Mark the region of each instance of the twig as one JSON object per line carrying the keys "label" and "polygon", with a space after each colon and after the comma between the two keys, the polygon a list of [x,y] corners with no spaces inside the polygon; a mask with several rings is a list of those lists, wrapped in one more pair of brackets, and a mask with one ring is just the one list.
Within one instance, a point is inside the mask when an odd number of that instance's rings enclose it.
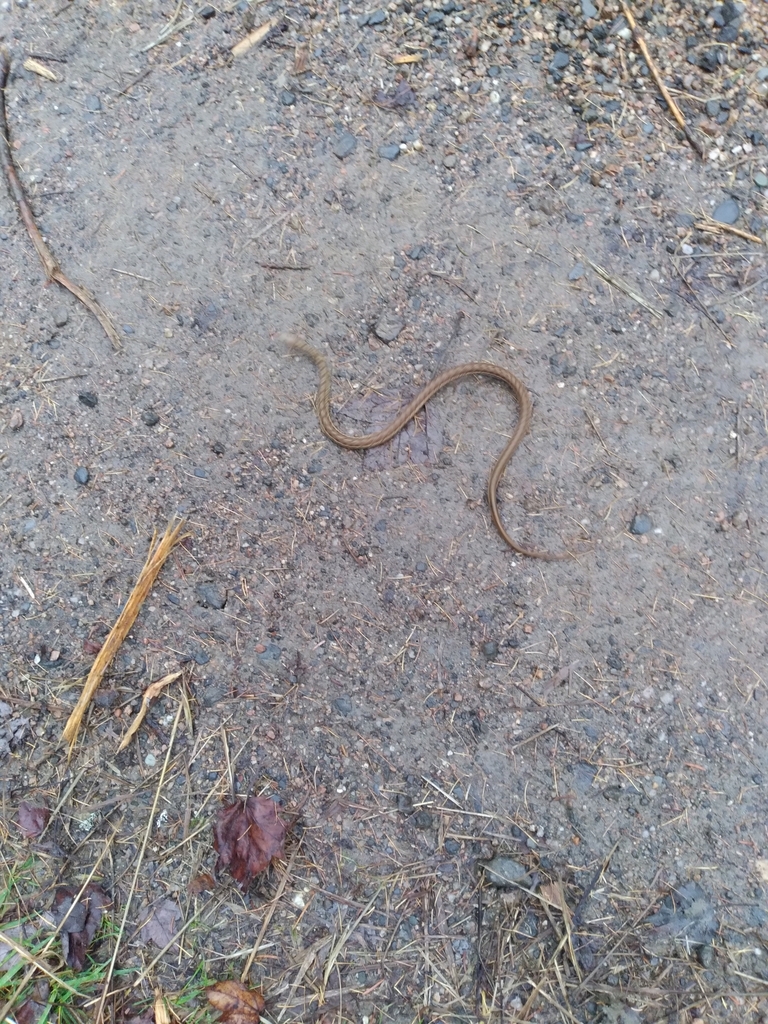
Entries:
{"label": "twig", "polygon": [[643,37],[640,33],[633,15],[625,0],[620,0],[622,10],[632,32],[634,41],[641,53],[658,88],[667,105],[670,112],[692,147],[702,160],[705,155],[703,145],[695,136],[685,120],[679,108],[670,94],[653,60]]}
{"label": "twig", "polygon": [[305,271],[312,269],[311,265],[305,264],[298,264],[300,265],[268,262],[259,262],[259,266],[266,269],[276,270]]}
{"label": "twig", "polygon": [[477,297],[457,279],[444,272],[429,270],[427,272],[428,276],[443,280],[447,283],[456,287],[461,291],[472,301],[478,303]]}
{"label": "twig", "polygon": [[55,281],[68,290],[97,318],[115,349],[120,349],[119,336],[108,314],[98,302],[85,289],[69,280],[62,272],[57,261],[49,249],[36,225],[33,214],[16,171],[12,156],[11,143],[7,119],[5,99],[5,91],[10,69],[10,57],[5,49],[0,48],[0,138],[0,164],[5,174],[10,191],[17,205],[19,213],[41,261],[48,281]]}
{"label": "twig", "polygon": [[140,52],[146,52],[168,40],[172,35],[186,27],[194,21],[194,16],[189,16],[186,20],[182,21],[177,20],[181,11],[184,0],[179,0],[175,11],[171,19],[162,30],[156,40],[141,48]]}
{"label": "twig", "polygon": [[279,24],[281,19],[276,15],[263,23],[252,31],[235,45],[231,49],[232,56],[236,58],[241,56],[261,41]]}
{"label": "twig", "polygon": [[694,227],[698,230],[713,233],[723,232],[732,234],[738,237],[758,244],[765,245],[765,241],[760,237],[738,228],[732,225],[723,223],[707,217],[704,221],[695,223]]}
{"label": "twig", "polygon": [[68,744],[72,752],[83,716],[110,663],[133,625],[143,602],[150,591],[166,559],[179,539],[184,524],[182,520],[168,527],[164,535],[149,555],[134,587],[93,664],[79,699],[63,730],[62,737]]}
{"label": "twig", "polygon": [[154,70],[153,65],[146,68],[133,79],[122,89],[117,94],[117,98],[126,95],[132,88],[138,84]]}

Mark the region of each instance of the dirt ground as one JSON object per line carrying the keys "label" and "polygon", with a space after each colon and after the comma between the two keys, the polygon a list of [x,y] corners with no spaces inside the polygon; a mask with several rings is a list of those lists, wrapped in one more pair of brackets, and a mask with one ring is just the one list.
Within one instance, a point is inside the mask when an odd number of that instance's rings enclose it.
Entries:
{"label": "dirt ground", "polygon": [[[206,1012],[181,998],[195,980],[245,976],[265,991],[267,1021],[768,1021],[766,614],[768,603],[767,263],[765,8],[743,4],[742,44],[705,69],[719,23],[706,3],[654,5],[643,29],[705,150],[702,160],[678,131],[626,32],[607,36],[602,64],[580,63],[595,23],[615,31],[619,7],[512,3],[251,5],[202,8],[166,3],[6,0],[0,11],[0,38],[13,60],[6,95],[12,153],[41,231],[69,276],[92,291],[115,320],[121,344],[115,351],[93,315],[45,276],[7,187],[0,188],[0,517],[0,764],[7,849],[28,850],[13,823],[20,800],[53,808],[49,843],[36,846],[39,907],[63,877],[78,885],[93,867],[126,927],[116,965],[136,973],[143,999],[161,984],[180,1017]],[[515,399],[501,384],[471,377],[437,395],[420,421],[390,446],[361,455],[324,439],[313,406],[316,368],[285,350],[283,332],[300,333],[332,359],[334,408],[347,431],[377,429],[434,374],[458,361],[494,360],[521,376],[535,401],[532,426],[499,488],[503,521],[520,544],[580,552],[561,562],[516,557],[494,529],[484,497],[489,471],[516,423]],[[242,894],[224,872],[209,890],[194,882],[215,865],[209,821],[232,793],[274,796],[293,825],[283,861]],[[60,734],[95,656],[137,578],[154,533],[178,515],[188,526],[104,681],[70,760]],[[184,937],[161,957],[140,922],[171,899]],[[148,683],[181,668],[126,751],[116,749]],[[238,57],[231,46],[272,18],[270,34]],[[139,1011],[124,996],[109,997],[113,1020]],[[56,74],[53,82],[21,66],[30,55]],[[107,936],[91,952],[105,961],[113,951]]]}

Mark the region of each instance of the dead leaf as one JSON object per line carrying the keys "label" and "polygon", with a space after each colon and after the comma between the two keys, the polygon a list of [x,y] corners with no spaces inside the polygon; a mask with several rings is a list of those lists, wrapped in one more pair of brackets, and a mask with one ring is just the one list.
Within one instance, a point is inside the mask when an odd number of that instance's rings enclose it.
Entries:
{"label": "dead leaf", "polygon": [[176,926],[183,916],[177,903],[173,899],[167,898],[156,902],[145,911],[140,927],[140,937],[145,942],[151,942],[160,949],[164,949],[171,944],[178,931]]}
{"label": "dead leaf", "polygon": [[250,797],[244,802],[238,801],[225,807],[220,811],[214,824],[214,847],[219,855],[215,871],[226,867],[244,890],[254,877],[267,868],[272,860],[284,857],[285,825],[278,816],[276,803],[265,797]]}
{"label": "dead leaf", "polygon": [[401,78],[393,91],[387,92],[379,90],[373,95],[373,101],[377,106],[387,109],[406,108],[416,104],[416,95],[405,78]]}
{"label": "dead leaf", "polygon": [[206,872],[198,875],[191,879],[187,887],[188,891],[191,895],[197,895],[203,892],[213,892],[216,886],[215,880],[210,873]]}
{"label": "dead leaf", "polygon": [[540,894],[546,902],[560,910],[564,910],[563,894],[561,889],[556,885],[552,883],[541,884],[540,890]]}
{"label": "dead leaf", "polygon": [[38,61],[32,58],[29,58],[24,61],[23,66],[25,70],[33,72],[42,77],[50,81],[55,82],[59,81],[56,74]]}
{"label": "dead leaf", "polygon": [[17,816],[17,822],[20,829],[25,838],[30,839],[37,838],[44,832],[51,814],[50,808],[42,807],[34,807],[25,801],[22,801],[19,806]]}
{"label": "dead leaf", "polygon": [[64,960],[71,969],[81,971],[85,965],[86,952],[98,929],[102,919],[103,911],[111,903],[99,885],[89,884],[80,895],[80,899],[76,902],[79,890],[73,887],[61,886],[55,891],[52,917],[57,925],[66,917],[61,929],[62,948]]}
{"label": "dead leaf", "polygon": [[38,1024],[49,1009],[48,1000],[50,989],[49,981],[41,977],[36,983],[31,994],[19,1005],[15,1008],[13,1016],[17,1024]]}
{"label": "dead leaf", "polygon": [[141,707],[133,719],[118,748],[118,752],[123,751],[138,730],[146,715],[154,698],[168,685],[182,675],[182,671],[176,671],[165,676],[149,685],[143,694]]}
{"label": "dead leaf", "polygon": [[237,980],[226,980],[215,984],[206,990],[207,997],[213,1008],[219,1013],[222,1024],[259,1024],[261,1013],[266,1005],[260,990],[250,989]]}

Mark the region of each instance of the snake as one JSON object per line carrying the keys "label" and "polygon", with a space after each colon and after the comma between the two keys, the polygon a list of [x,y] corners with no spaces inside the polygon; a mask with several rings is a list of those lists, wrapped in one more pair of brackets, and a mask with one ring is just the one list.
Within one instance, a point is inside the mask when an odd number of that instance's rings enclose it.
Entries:
{"label": "snake", "polygon": [[497,494],[500,482],[511,459],[530,428],[533,410],[531,399],[525,384],[512,372],[494,363],[482,361],[462,363],[444,370],[435,376],[398,414],[389,424],[377,432],[361,435],[350,435],[340,430],[334,422],[331,411],[331,370],[326,356],[300,336],[284,334],[283,341],[289,349],[310,359],[316,366],[319,376],[315,407],[321,430],[333,442],[343,448],[357,450],[375,448],[388,442],[399,433],[440,390],[461,378],[480,375],[500,380],[512,391],[518,406],[518,420],[514,431],[494,465],[488,479],[487,500],[493,523],[506,544],[520,556],[550,561],[557,561],[575,557],[571,551],[555,552],[525,547],[514,540],[505,527],[498,508]]}

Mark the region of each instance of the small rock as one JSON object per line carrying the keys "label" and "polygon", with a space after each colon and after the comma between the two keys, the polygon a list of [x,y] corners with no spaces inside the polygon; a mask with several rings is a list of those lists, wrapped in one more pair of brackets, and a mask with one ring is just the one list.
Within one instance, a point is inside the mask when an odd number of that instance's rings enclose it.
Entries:
{"label": "small rock", "polygon": [[719,100],[715,99],[711,99],[706,102],[705,107],[706,112],[708,117],[716,117],[720,111],[720,105]]}
{"label": "small rock", "polygon": [[581,0],[581,5],[582,13],[585,19],[594,19],[598,17],[598,10],[590,0]]}
{"label": "small rock", "polygon": [[509,856],[498,855],[483,866],[489,882],[499,888],[513,886],[520,882],[528,873],[524,866]]}
{"label": "small rock", "polygon": [[18,409],[15,409],[12,414],[9,421],[9,428],[13,431],[19,431],[24,425],[24,417],[22,411]]}
{"label": "small rock", "polygon": [[582,263],[577,263],[571,270],[568,275],[568,279],[572,281],[580,280],[579,279],[584,276],[585,272],[585,268]]}
{"label": "small rock", "polygon": [[90,473],[86,467],[80,466],[74,471],[74,478],[77,483],[84,486],[90,481]]}
{"label": "small rock", "polygon": [[395,161],[399,156],[401,151],[398,144],[381,145],[378,150],[378,155],[383,159],[390,161]]}
{"label": "small rock", "polygon": [[333,152],[336,157],[342,160],[351,155],[357,149],[357,140],[350,132],[344,132],[335,143],[333,147]]}
{"label": "small rock", "polygon": [[643,535],[649,533],[653,527],[653,523],[650,517],[645,514],[639,513],[634,516],[629,527],[630,532],[635,535]]}
{"label": "small rock", "polygon": [[348,697],[344,696],[336,699],[332,702],[333,706],[341,715],[346,716],[352,713],[353,709],[352,701]]}
{"label": "small rock", "polygon": [[718,205],[712,215],[713,219],[721,223],[728,224],[734,224],[738,219],[740,215],[740,210],[739,206],[735,200],[730,198]]}
{"label": "small rock", "polygon": [[408,794],[404,794],[397,794],[395,802],[397,810],[403,813],[409,814],[413,809],[413,800]]}
{"label": "small rock", "polygon": [[53,314],[54,323],[56,327],[62,327],[66,325],[68,321],[68,313],[67,309],[63,307],[59,307]]}
{"label": "small rock", "polygon": [[220,610],[226,606],[227,599],[225,591],[223,595],[213,584],[202,584],[195,588],[201,603],[204,607],[209,607]]}
{"label": "small rock", "polygon": [[83,391],[78,394],[78,398],[79,402],[89,408],[94,409],[98,404],[98,397],[95,392],[89,391]]}
{"label": "small rock", "polygon": [[210,5],[206,4],[199,11],[200,16],[204,20],[208,20],[214,17],[216,13],[216,11],[214,7]]}
{"label": "small rock", "polygon": [[452,169],[456,167],[457,161],[457,154],[447,154],[443,159],[443,166],[448,169]]}
{"label": "small rock", "polygon": [[562,71],[570,64],[570,54],[562,50],[556,52],[548,67],[549,71]]}
{"label": "small rock", "polygon": [[290,106],[294,105],[296,101],[296,97],[294,93],[289,90],[283,90],[280,97],[281,104],[284,106]]}
{"label": "small rock", "polygon": [[444,22],[444,15],[441,11],[437,11],[433,10],[429,14],[427,18],[427,25],[433,26],[442,25]]}
{"label": "small rock", "polygon": [[381,9],[378,9],[368,16],[367,23],[370,26],[375,26],[385,22],[387,18],[387,14],[385,10]]}
{"label": "small rock", "polygon": [[94,94],[90,94],[85,97],[84,104],[86,109],[93,112],[100,111],[102,107],[99,97]]}
{"label": "small rock", "polygon": [[421,809],[413,816],[413,822],[416,828],[423,830],[431,828],[433,824],[433,817],[427,810]]}
{"label": "small rock", "polygon": [[761,172],[757,172],[754,176],[754,181],[755,185],[761,188],[768,188],[768,176]]}
{"label": "small rock", "polygon": [[158,424],[160,420],[160,418],[158,414],[152,410],[146,410],[141,413],[141,418],[145,425],[152,427]]}
{"label": "small rock", "polygon": [[387,344],[394,342],[404,328],[405,324],[403,320],[389,311],[385,311],[379,318],[374,327],[374,332],[379,339]]}
{"label": "small rock", "polygon": [[492,660],[497,657],[499,650],[498,644],[494,641],[489,641],[484,643],[482,648],[483,654],[488,660]]}

